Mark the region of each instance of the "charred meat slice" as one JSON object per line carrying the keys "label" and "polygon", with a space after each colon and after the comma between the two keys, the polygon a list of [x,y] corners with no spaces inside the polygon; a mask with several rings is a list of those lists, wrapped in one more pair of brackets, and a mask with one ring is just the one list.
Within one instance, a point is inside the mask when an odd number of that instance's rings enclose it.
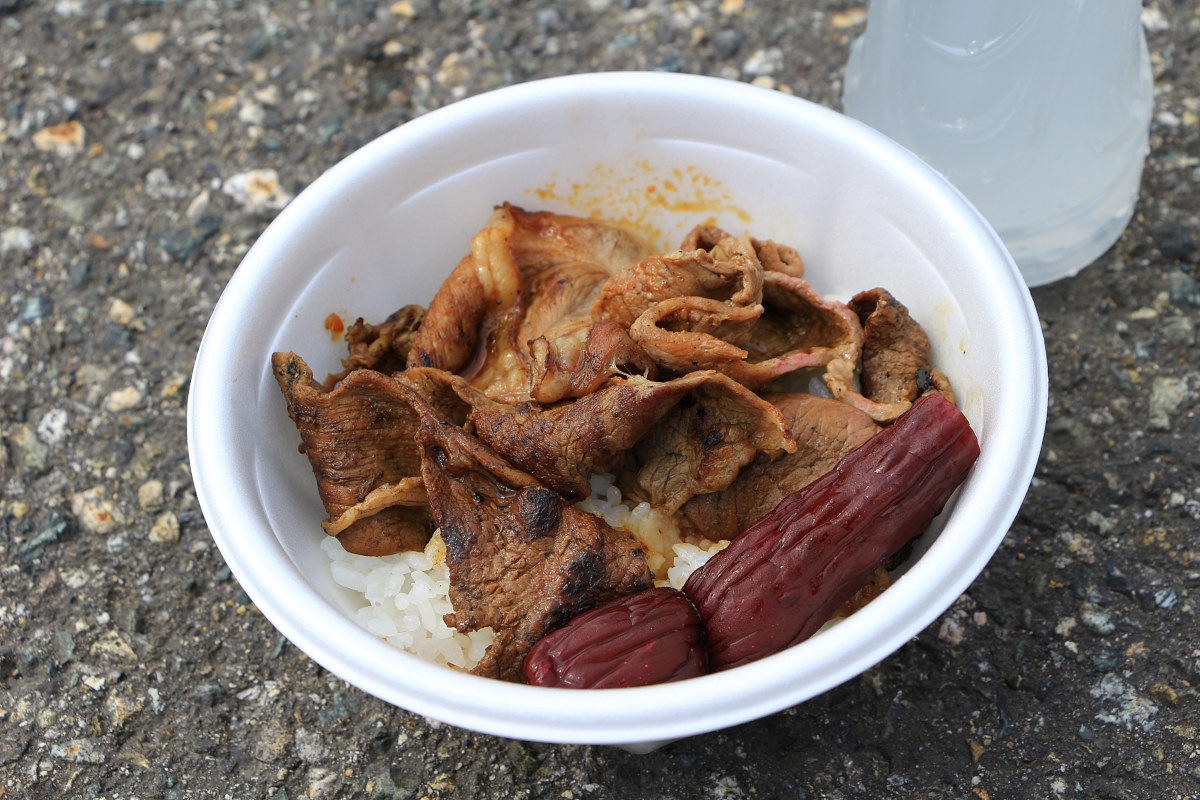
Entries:
{"label": "charred meat slice", "polygon": [[633,500],[644,500],[666,513],[673,514],[693,496],[723,490],[731,484],[743,467],[756,461],[771,461],[797,448],[785,420],[776,408],[732,379],[717,372],[706,371],[694,373],[668,385],[689,388],[687,394],[627,452],[625,462],[617,476],[622,493]]}
{"label": "charred meat slice", "polygon": [[734,342],[745,342],[764,311],[761,305],[731,307],[719,301],[697,296],[682,296],[662,300],[638,317],[630,329],[631,336],[662,369],[675,374],[701,369],[717,370],[744,384],[756,386],[773,380],[776,375],[771,369],[748,363],[749,352]]}
{"label": "charred meat slice", "polygon": [[835,358],[857,360],[862,346],[861,326],[853,312],[843,303],[822,297],[806,280],[778,272],[767,272],[764,279],[764,305],[766,310],[747,348],[754,360],[785,359],[792,353],[805,353],[812,356],[812,364],[824,364]]}
{"label": "charred meat slice", "polygon": [[408,359],[409,364],[439,368],[465,377],[479,388],[499,396],[527,393],[527,359],[522,359],[515,334],[524,311],[523,280],[511,246],[515,223],[512,214],[505,208],[496,211],[487,225],[472,238],[470,253],[463,258],[437,292],[416,337]]}
{"label": "charred meat slice", "polygon": [[[510,405],[488,402],[474,403],[470,416],[478,437],[512,463],[527,471],[566,498],[581,499],[588,494],[591,474],[611,471],[622,464],[626,452],[645,436],[651,436],[657,445],[641,450],[640,463],[645,476],[645,493],[659,502],[678,505],[681,495],[722,487],[740,465],[761,455],[770,459],[794,448],[784,422],[772,406],[717,372],[696,372],[668,382],[654,382],[638,376],[613,381],[582,398],[547,408],[532,402]],[[680,440],[694,432],[702,436],[699,450]],[[669,441],[671,452],[656,449]]]}
{"label": "charred meat slice", "polygon": [[542,336],[530,342],[530,353],[534,371],[532,399],[540,403],[553,403],[562,399],[583,397],[599,389],[612,378],[630,375],[656,378],[658,368],[642,348],[629,335],[628,331],[609,321],[593,323],[581,319],[571,334],[562,333],[552,338]]}
{"label": "charred meat slice", "polygon": [[678,518],[680,525],[694,534],[714,541],[733,538],[771,511],[784,497],[810,483],[833,468],[841,458],[872,437],[880,429],[865,413],[837,400],[801,393],[763,394],[763,399],[772,403],[781,413],[797,443],[796,451],[772,461],[757,461],[744,467],[727,489],[694,497],[681,507]]}
{"label": "charred meat slice", "polygon": [[571,263],[582,264],[612,274],[631,267],[654,252],[649,244],[623,225],[591,217],[582,217],[544,212],[528,212],[507,202],[501,209],[514,217],[515,233],[512,243],[514,254],[527,280],[533,280],[543,273]]}
{"label": "charred meat slice", "polygon": [[530,213],[513,206],[505,206],[515,221],[511,247],[526,287],[526,308],[516,339],[530,363],[530,396],[542,404],[582,396],[602,385],[609,377],[623,373],[653,375],[654,364],[621,329],[593,325],[591,307],[609,277],[629,269],[652,251],[645,241],[619,225],[592,219],[543,212]]}
{"label": "charred meat slice", "polygon": [[417,386],[450,416],[465,419],[467,406],[429,371],[409,371],[402,380],[373,370],[356,369],[330,391],[318,384],[307,364],[293,352],[274,353],[272,368],[315,476],[319,495],[329,517],[322,525],[329,534],[336,535],[348,551],[364,555],[382,555],[423,548],[435,528],[420,481],[421,452],[414,441],[418,420],[407,393]]}
{"label": "charred meat slice", "polygon": [[438,417],[429,406],[424,406],[418,440],[424,450],[422,474],[446,547],[451,582],[450,597],[456,612],[446,617],[447,624],[465,632],[491,626],[497,636],[473,673],[520,682],[525,654],[539,638],[587,609],[653,585],[643,549],[630,534],[615,530],[598,517],[580,511],[526,473],[516,469],[460,427]]}

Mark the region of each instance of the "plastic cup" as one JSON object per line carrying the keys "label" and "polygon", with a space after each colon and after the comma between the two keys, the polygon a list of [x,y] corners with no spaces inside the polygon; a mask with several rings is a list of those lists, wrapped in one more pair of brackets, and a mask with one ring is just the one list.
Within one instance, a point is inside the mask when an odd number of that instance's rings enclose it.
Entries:
{"label": "plastic cup", "polygon": [[1151,66],[1141,22],[1142,2],[1136,0],[988,0],[966,3],[958,0],[872,0],[865,33],[855,41],[847,66],[843,102],[846,112],[896,139],[940,171],[975,204],[1001,236],[1031,287],[1073,276],[1103,254],[1120,236],[1134,213],[1146,153],[1153,95]]}

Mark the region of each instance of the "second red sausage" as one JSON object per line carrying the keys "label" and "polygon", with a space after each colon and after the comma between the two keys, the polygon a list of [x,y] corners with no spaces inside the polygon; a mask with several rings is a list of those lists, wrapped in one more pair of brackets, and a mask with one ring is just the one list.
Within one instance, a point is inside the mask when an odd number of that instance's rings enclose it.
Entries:
{"label": "second red sausage", "polygon": [[967,420],[953,403],[934,393],[919,398],[895,423],[843,458],[831,472],[781,501],[775,509],[736,538],[690,577],[682,590],[692,600],[706,626],[711,670],[717,671],[745,664],[779,651],[809,637],[862,586],[874,570],[929,525],[967,475],[979,454],[979,443]]}

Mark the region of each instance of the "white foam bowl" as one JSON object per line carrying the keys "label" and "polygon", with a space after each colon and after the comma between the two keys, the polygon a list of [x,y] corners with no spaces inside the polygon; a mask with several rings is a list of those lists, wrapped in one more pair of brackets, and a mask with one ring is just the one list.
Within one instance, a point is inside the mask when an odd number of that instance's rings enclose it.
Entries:
{"label": "white foam bowl", "polygon": [[[565,743],[613,744],[644,752],[666,741],[742,723],[792,706],[850,679],[888,656],[943,613],[984,567],[1009,528],[1031,480],[1044,427],[1047,386],[1045,352],[1035,311],[1021,276],[994,232],[963,197],[913,155],[860,123],[807,101],[733,81],[657,73],[610,73],[569,76],[513,86],[465,100],[405,123],[338,163],[291,202],[267,228],[232,277],[212,315],[195,364],[188,406],[189,450],[197,494],[210,531],[234,575],[262,613],[294,644],[338,677],[390,703],[460,727],[507,737]],[[929,331],[936,363],[946,372],[981,442],[981,457],[955,500],[924,537],[886,597],[791,649],[736,669],[683,682],[634,689],[583,691],[539,688],[480,678],[424,662],[389,645],[355,623],[353,597],[332,581],[318,523],[325,515],[268,361],[275,350],[296,350],[320,373],[338,370],[345,344],[333,341],[323,322],[331,313],[377,321],[406,303],[427,304],[497,204],[507,200],[524,207],[629,220],[671,250],[694,224],[711,218],[731,232],[775,239],[800,250],[815,288],[839,300],[880,285],[892,291]]]}

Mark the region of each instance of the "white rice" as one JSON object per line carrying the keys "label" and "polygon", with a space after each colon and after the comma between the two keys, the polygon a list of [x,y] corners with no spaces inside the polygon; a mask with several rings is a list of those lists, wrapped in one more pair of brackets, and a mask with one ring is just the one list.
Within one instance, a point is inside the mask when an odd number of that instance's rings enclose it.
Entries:
{"label": "white rice", "polygon": [[[667,571],[667,577],[665,584],[680,590],[694,571],[705,564],[710,558],[729,544],[729,540],[722,540],[704,547],[684,542],[673,545],[674,561]],[[658,581],[658,585],[664,585],[664,581]]]}
{"label": "white rice", "polygon": [[[321,546],[330,558],[333,581],[361,596],[364,605],[357,610],[359,624],[391,644],[435,663],[469,669],[477,663],[495,637],[491,627],[463,635],[445,624],[442,616],[454,611],[449,598],[449,572],[445,560],[445,548],[439,533],[435,533],[425,550],[382,557],[368,557],[347,553],[335,537],[326,537]],[[624,503],[611,475],[597,475],[591,479],[592,495],[576,505],[580,509],[604,518],[612,527],[628,531],[641,542],[647,553],[647,560],[659,586],[669,585],[680,590],[690,574],[729,543],[682,537],[673,518],[643,502],[631,508]]]}
{"label": "white rice", "polygon": [[444,624],[443,615],[453,611],[449,598],[449,572],[445,560],[445,548],[440,536],[436,533],[423,552],[408,552],[384,557],[369,557],[347,553],[335,537],[326,537],[321,546],[331,559],[331,573],[336,583],[359,594],[365,604],[357,610],[358,621],[365,628],[391,644],[435,663],[468,669],[477,663],[494,638],[491,627],[464,634]]}

